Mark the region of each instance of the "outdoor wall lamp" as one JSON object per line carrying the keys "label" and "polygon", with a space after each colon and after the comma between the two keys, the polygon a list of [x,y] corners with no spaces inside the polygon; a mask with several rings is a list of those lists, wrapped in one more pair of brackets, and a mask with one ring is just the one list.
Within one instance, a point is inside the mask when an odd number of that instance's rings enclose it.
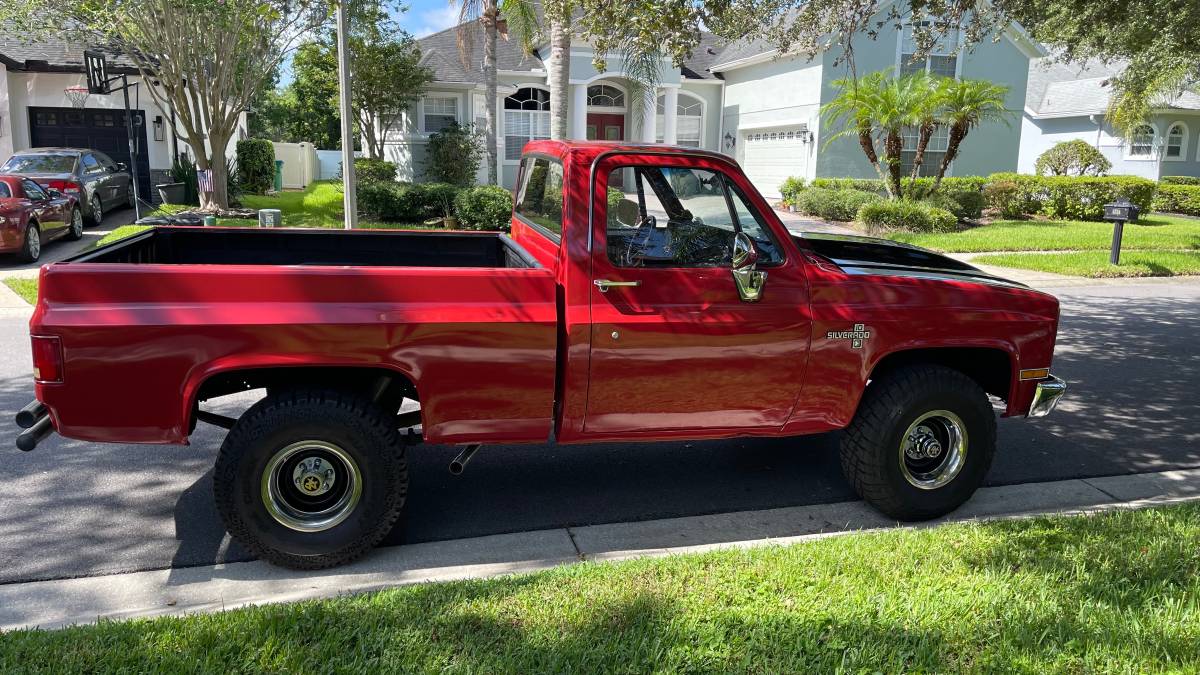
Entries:
{"label": "outdoor wall lamp", "polygon": [[155,117],[153,121],[154,135],[154,141],[161,141],[165,140],[164,129],[164,122],[163,117],[160,115]]}
{"label": "outdoor wall lamp", "polygon": [[736,138],[731,132],[726,132],[723,138],[726,149],[731,149],[735,147],[736,143]]}

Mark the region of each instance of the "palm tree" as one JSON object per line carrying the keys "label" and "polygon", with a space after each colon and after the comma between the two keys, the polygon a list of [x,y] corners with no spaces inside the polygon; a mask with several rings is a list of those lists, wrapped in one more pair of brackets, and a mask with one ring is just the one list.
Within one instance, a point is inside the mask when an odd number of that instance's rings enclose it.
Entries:
{"label": "palm tree", "polygon": [[914,75],[914,85],[924,89],[928,94],[920,99],[913,115],[916,121],[917,139],[912,170],[910,176],[909,188],[911,189],[920,174],[927,148],[938,126],[941,122],[940,114],[942,110],[941,95],[946,78],[928,75],[922,71]]}
{"label": "palm tree", "polygon": [[868,160],[890,192],[890,186],[875,149],[873,133],[873,120],[870,113],[872,106],[871,93],[882,86],[883,73],[874,73],[864,77],[862,81],[852,78],[838,79],[832,83],[841,90],[839,95],[822,107],[822,114],[833,124],[842,124],[842,130],[834,134],[826,141],[826,145],[837,138],[848,135],[856,135],[861,148]]}
{"label": "palm tree", "polygon": [[484,28],[484,51],[482,63],[485,82],[485,128],[484,133],[486,148],[488,183],[498,184],[497,165],[497,83],[496,44],[499,22],[499,9],[496,0],[462,0],[457,37],[460,54],[465,67],[471,67],[471,56],[475,27],[477,23]]}
{"label": "palm tree", "polygon": [[943,108],[942,118],[949,127],[949,139],[947,149],[937,173],[932,191],[938,190],[950,164],[955,158],[962,142],[972,129],[989,122],[1002,122],[1008,126],[1013,113],[1006,108],[1005,98],[1010,88],[983,80],[948,80],[941,88],[940,98]]}
{"label": "palm tree", "polygon": [[[574,8],[572,0],[544,0],[541,4],[548,27],[550,52],[547,62],[551,112],[550,119],[550,138],[555,139],[566,139],[568,135],[568,115],[571,35],[571,15]],[[544,34],[537,15],[537,8],[533,0],[501,0],[500,9],[507,22],[510,32],[518,36],[526,53],[531,53],[536,43],[541,40]]]}

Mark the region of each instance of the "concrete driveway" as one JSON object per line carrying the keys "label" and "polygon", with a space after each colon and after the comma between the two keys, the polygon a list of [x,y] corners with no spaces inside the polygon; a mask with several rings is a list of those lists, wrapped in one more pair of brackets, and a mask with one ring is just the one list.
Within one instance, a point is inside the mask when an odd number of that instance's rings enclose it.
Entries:
{"label": "concrete driveway", "polygon": [[133,223],[135,219],[134,210],[129,208],[121,208],[105,215],[100,225],[85,225],[83,237],[77,241],[69,241],[62,239],[44,245],[39,261],[32,263],[19,263],[14,255],[0,254],[0,277],[36,277],[41,265],[58,261],[72,256],[92,246],[104,236],[120,226]]}

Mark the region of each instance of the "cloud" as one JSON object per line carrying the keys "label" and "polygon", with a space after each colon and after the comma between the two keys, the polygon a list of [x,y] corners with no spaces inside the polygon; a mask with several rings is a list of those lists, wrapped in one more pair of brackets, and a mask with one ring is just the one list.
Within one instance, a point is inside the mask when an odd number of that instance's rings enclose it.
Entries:
{"label": "cloud", "polygon": [[443,4],[435,0],[436,7],[410,12],[413,35],[419,38],[457,25],[460,13],[460,9],[457,3],[449,4]]}

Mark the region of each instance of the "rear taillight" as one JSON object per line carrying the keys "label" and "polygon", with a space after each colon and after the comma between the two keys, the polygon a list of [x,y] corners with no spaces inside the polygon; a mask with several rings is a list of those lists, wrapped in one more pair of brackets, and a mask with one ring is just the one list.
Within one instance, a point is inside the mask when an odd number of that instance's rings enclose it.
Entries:
{"label": "rear taillight", "polygon": [[33,359],[33,369],[35,381],[39,383],[47,383],[51,384],[63,382],[63,352],[60,338],[55,336],[31,336]]}
{"label": "rear taillight", "polygon": [[46,188],[55,189],[66,194],[79,195],[82,191],[82,186],[78,183],[74,181],[62,180],[50,180],[45,183]]}

